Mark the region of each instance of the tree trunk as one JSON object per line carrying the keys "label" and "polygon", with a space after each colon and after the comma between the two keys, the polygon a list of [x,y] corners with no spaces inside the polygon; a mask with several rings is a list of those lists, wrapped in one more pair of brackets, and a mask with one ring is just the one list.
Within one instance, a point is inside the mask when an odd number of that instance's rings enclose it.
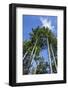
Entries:
{"label": "tree trunk", "polygon": [[51,58],[50,53],[49,42],[47,37],[47,41],[48,51],[49,60],[51,72],[52,74],[52,69]]}
{"label": "tree trunk", "polygon": [[23,57],[23,61],[24,59],[28,53],[31,47],[26,51],[26,52]]}
{"label": "tree trunk", "polygon": [[33,48],[30,56],[30,61],[32,59],[33,53],[36,46],[37,42],[38,39],[37,39]]}
{"label": "tree trunk", "polygon": [[37,43],[37,39],[35,43],[35,44],[31,53],[31,57],[32,56]]}
{"label": "tree trunk", "polygon": [[[33,57],[33,61],[34,60],[36,53],[37,49],[36,47],[35,52]],[[35,65],[34,75],[36,72],[36,67]],[[35,63],[36,65],[36,62]]]}
{"label": "tree trunk", "polygon": [[[35,48],[35,51],[33,55],[32,62],[33,62],[36,54],[37,48]],[[36,71],[34,69],[34,75]],[[32,71],[31,72],[32,74]]]}
{"label": "tree trunk", "polygon": [[[37,39],[33,48],[30,56],[30,62],[32,62],[33,57],[33,53],[35,49],[37,42],[38,39]],[[28,71],[30,71],[29,74],[31,71],[30,72],[31,68],[30,67],[30,70]]]}
{"label": "tree trunk", "polygon": [[50,45],[52,53],[55,66],[57,72],[57,67],[55,58],[54,53],[52,47],[52,45]]}
{"label": "tree trunk", "polygon": [[23,61],[24,59],[28,53],[28,50],[23,57]]}

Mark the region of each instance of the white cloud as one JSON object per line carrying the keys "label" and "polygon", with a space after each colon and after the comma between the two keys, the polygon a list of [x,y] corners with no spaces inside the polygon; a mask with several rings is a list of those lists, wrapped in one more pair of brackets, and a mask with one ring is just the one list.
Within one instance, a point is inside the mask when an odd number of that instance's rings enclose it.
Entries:
{"label": "white cloud", "polygon": [[47,18],[44,19],[43,17],[40,17],[40,20],[42,24],[42,28],[44,25],[45,29],[47,27],[51,30],[53,31],[54,30],[54,26],[52,26],[51,21]]}

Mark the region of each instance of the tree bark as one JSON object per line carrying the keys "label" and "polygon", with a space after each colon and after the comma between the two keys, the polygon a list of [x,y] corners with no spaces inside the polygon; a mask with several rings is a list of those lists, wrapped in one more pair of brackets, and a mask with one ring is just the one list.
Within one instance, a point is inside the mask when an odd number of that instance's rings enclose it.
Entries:
{"label": "tree bark", "polygon": [[[33,62],[36,54],[37,48],[35,48],[35,51],[33,55],[32,62]],[[34,75],[36,71],[34,69]],[[32,71],[31,72],[32,74]]]}
{"label": "tree bark", "polygon": [[[30,57],[31,63],[33,58],[33,53],[35,49],[37,42],[38,39],[37,39],[33,48],[31,53]],[[31,68],[30,67],[30,69],[31,69]],[[30,70],[30,72],[31,72],[31,71]]]}
{"label": "tree bark", "polygon": [[47,41],[48,51],[49,60],[51,72],[52,74],[52,68],[51,59],[50,50],[48,38],[47,37]]}
{"label": "tree bark", "polygon": [[55,66],[55,67],[57,71],[57,67],[55,58],[53,50],[52,45],[50,45],[52,53]]}
{"label": "tree bark", "polygon": [[36,46],[37,42],[38,39],[37,39],[33,48],[30,56],[30,61],[32,59],[33,53]]}
{"label": "tree bark", "polygon": [[27,51],[24,56],[23,59],[24,61],[24,59],[28,53],[28,51]]}
{"label": "tree bark", "polygon": [[26,51],[26,52],[24,56],[23,57],[23,61],[24,59],[28,53],[31,47]]}
{"label": "tree bark", "polygon": [[31,57],[32,56],[37,43],[37,39],[35,43],[35,44],[31,53]]}

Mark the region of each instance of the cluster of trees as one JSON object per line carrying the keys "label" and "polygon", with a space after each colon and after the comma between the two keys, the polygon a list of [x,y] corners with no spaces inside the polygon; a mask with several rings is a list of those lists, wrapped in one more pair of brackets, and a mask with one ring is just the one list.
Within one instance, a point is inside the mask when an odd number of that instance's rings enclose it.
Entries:
{"label": "cluster of trees", "polygon": [[[54,36],[53,32],[50,32],[52,31],[48,29],[50,28],[41,27],[43,28],[38,27],[34,29],[32,29],[32,31],[33,32],[29,33],[30,37],[30,40],[25,40],[23,44],[23,74],[37,74],[52,73],[57,73],[57,39],[55,35]],[[48,61],[45,61],[43,57],[40,56],[40,53],[42,49],[47,49],[48,51]]]}

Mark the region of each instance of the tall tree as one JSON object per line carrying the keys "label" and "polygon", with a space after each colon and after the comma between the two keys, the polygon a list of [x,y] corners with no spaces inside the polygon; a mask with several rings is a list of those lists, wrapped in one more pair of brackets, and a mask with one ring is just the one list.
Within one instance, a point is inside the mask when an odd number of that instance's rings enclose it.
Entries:
{"label": "tall tree", "polygon": [[[51,30],[48,29],[50,28],[44,28],[46,27],[39,28],[39,27],[35,29],[32,29],[32,32],[30,34],[30,41],[29,41],[25,43],[24,44],[24,50],[23,54],[25,51],[24,58],[24,62],[28,62],[27,61],[31,63],[27,63],[27,66],[25,64],[23,65],[26,66],[26,69],[24,71],[26,70],[28,75],[29,71],[30,70],[31,70],[30,68],[32,68],[31,62],[35,61],[36,63],[37,68],[35,68],[35,70],[37,72],[34,72],[35,73],[37,73],[38,70],[41,70],[42,67],[42,73],[44,69],[44,67],[46,63],[44,62],[43,61],[41,58],[39,59],[40,54],[39,54],[41,50],[47,48],[48,46],[48,50],[49,58],[50,66],[51,74],[53,70],[54,71],[53,69],[52,71],[53,67],[55,64],[55,69],[57,65],[56,63],[57,61],[57,57],[56,60],[55,57],[57,52],[57,48],[56,50],[57,46],[56,43],[57,45],[57,40],[55,36],[51,31]],[[53,66],[52,64],[52,61],[54,61],[54,64]],[[34,70],[34,68],[33,68],[31,72],[32,72],[32,74]],[[45,68],[45,72],[46,70],[48,68]],[[52,54],[53,58],[51,57]],[[51,47],[52,45],[53,47],[54,48]],[[51,59],[55,59],[54,60],[53,60]],[[28,66],[29,66],[29,68],[27,67]],[[38,63],[39,62],[41,63]]]}

